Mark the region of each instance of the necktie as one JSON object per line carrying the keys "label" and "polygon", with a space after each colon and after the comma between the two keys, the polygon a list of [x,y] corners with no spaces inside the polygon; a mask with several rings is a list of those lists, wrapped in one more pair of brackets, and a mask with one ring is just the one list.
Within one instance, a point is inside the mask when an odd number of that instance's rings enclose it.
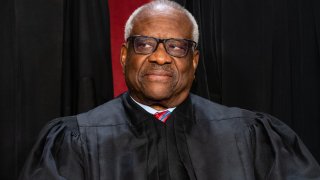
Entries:
{"label": "necktie", "polygon": [[163,122],[164,124],[169,117],[171,112],[167,110],[164,111],[155,113],[154,116],[155,117],[159,120]]}

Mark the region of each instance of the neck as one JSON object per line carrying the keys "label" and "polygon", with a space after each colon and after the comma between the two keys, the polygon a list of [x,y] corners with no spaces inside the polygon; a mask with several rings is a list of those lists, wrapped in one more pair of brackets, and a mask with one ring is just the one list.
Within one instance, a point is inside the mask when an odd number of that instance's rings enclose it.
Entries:
{"label": "neck", "polygon": [[177,97],[173,97],[166,99],[159,100],[155,100],[148,98],[141,97],[129,92],[129,94],[133,100],[134,99],[137,102],[144,105],[148,106],[158,111],[167,110],[165,109],[177,107],[180,104],[188,97],[188,93],[186,94],[182,93],[178,96]]}

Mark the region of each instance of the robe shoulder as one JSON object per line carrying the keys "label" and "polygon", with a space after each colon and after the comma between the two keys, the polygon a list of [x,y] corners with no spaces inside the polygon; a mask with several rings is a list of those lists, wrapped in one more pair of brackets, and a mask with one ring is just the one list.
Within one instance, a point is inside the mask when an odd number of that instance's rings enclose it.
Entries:
{"label": "robe shoulder", "polygon": [[43,128],[26,161],[23,169],[20,175],[20,180],[27,180],[31,179],[33,180],[48,179],[46,180],[55,179],[78,179],[80,180],[84,178],[83,169],[85,167],[84,165],[82,146],[82,142],[76,118],[74,115],[69,117],[63,117],[55,119],[51,121]]}
{"label": "robe shoulder", "polygon": [[[176,130],[181,136],[177,137],[178,143],[185,143],[183,150],[187,148],[197,179],[270,179],[274,180],[295,179],[320,179],[320,167],[295,132],[279,120],[268,114],[250,111],[239,108],[227,107],[210,101],[195,95],[190,94],[191,106],[187,108],[192,112],[192,121],[185,121],[186,119],[176,116],[176,122],[183,122],[180,127],[184,127]],[[145,154],[146,148],[140,148],[149,144],[147,137],[134,135],[129,127],[124,127],[129,124],[132,117],[126,112],[123,98],[119,97],[95,108],[90,111],[74,116],[58,118],[48,123],[41,132],[26,162],[19,180],[62,179],[99,179],[100,175],[105,173],[106,177],[114,174],[113,168],[126,169],[125,165],[128,160],[121,157],[136,159],[136,157],[131,156],[133,152]],[[118,165],[114,166],[114,159],[118,160]],[[222,171],[214,171],[211,167],[215,167]],[[105,152],[102,156],[99,152]]]}
{"label": "robe shoulder", "polygon": [[77,120],[80,127],[101,126],[112,126],[123,125],[127,124],[128,118],[126,115],[123,103],[122,97],[120,96],[97,107],[87,112],[77,115]]}
{"label": "robe shoulder", "polygon": [[281,121],[275,117],[267,113],[252,111],[244,109],[237,107],[230,107],[213,102],[196,95],[191,94],[192,103],[193,107],[194,115],[197,122],[202,123],[215,123],[226,124],[226,126],[230,126],[232,131],[236,131],[235,127],[239,127],[237,129],[243,130],[247,130],[255,126],[262,126],[265,128],[272,128],[269,126],[275,126],[281,129],[287,133],[291,136],[296,134],[285,124]]}
{"label": "robe shoulder", "polygon": [[[235,107],[229,107],[215,103],[195,95],[191,95],[194,113],[197,124],[194,129],[192,140],[195,139],[194,143],[204,142],[200,147],[210,146],[214,149],[219,149],[218,151],[224,151],[229,156],[237,156],[231,154],[237,154],[240,158],[248,179],[275,179],[279,180],[288,179],[299,179],[308,180],[315,179],[320,180],[320,167],[318,163],[295,132],[288,126],[280,120],[270,114],[251,111]],[[223,142],[228,142],[231,144],[220,144]],[[213,141],[220,142],[216,144]],[[223,147],[221,150],[218,146]],[[236,148],[236,151],[231,150]]]}
{"label": "robe shoulder", "polygon": [[192,108],[194,117],[196,122],[200,124],[213,124],[220,125],[224,127],[223,129],[225,133],[234,133],[238,131],[244,131],[255,125],[260,124],[259,121],[266,121],[270,117],[273,121],[277,121],[275,118],[266,113],[258,112],[251,111],[237,107],[230,107],[210,101],[199,96],[191,94]]}
{"label": "robe shoulder", "polygon": [[236,107],[230,107],[213,102],[209,100],[193,94],[190,95],[193,107],[195,111],[195,116],[198,117],[205,119],[212,120],[224,120],[236,118],[240,117],[245,118],[254,118],[256,115],[256,113],[248,110],[243,109]]}

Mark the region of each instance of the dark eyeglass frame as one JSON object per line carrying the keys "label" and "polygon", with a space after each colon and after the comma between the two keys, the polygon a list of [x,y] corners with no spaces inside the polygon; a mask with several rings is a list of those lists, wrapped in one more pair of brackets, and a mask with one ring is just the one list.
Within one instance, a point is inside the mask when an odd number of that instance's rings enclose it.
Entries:
{"label": "dark eyeglass frame", "polygon": [[[188,39],[171,38],[165,39],[158,38],[147,36],[138,35],[134,35],[127,38],[127,42],[131,42],[133,46],[134,52],[137,54],[142,54],[146,55],[151,54],[157,50],[159,44],[162,43],[163,43],[165,49],[168,55],[169,54],[171,56],[181,58],[185,57],[189,52],[190,48],[193,50],[195,50],[197,46],[197,43],[195,41]],[[188,44],[186,52],[183,56],[179,56],[173,55],[167,50],[166,42],[170,40],[175,40],[180,41],[182,40],[187,42]],[[137,52],[136,48],[134,44],[135,44],[134,42],[136,38],[140,38],[139,37],[145,38],[149,38],[154,39],[157,43],[156,45],[150,53],[145,53]]]}

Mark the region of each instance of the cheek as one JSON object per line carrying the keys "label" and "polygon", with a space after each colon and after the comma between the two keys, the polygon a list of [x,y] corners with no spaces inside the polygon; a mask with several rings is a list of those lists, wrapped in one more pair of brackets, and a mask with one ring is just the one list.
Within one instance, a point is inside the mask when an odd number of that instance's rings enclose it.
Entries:
{"label": "cheek", "polygon": [[132,74],[132,73],[136,73],[138,70],[139,69],[137,63],[133,63],[133,60],[132,59],[128,61],[130,62],[128,62],[126,67],[127,73]]}
{"label": "cheek", "polygon": [[140,58],[135,55],[132,51],[133,50],[128,50],[128,57],[131,57],[126,60],[126,69],[127,73],[133,74],[131,73],[136,73],[141,65],[140,65],[142,61],[141,62]]}
{"label": "cheek", "polygon": [[179,77],[178,84],[177,88],[181,90],[185,90],[190,88],[193,82],[194,78],[194,68],[191,62],[193,61],[189,60],[190,63],[181,63],[177,64],[177,66],[179,73]]}
{"label": "cheek", "polygon": [[[178,71],[180,72],[181,78],[182,82],[189,81],[191,77],[192,79],[194,75],[194,69],[192,63],[181,63],[181,62],[177,64]],[[187,60],[190,62],[191,62],[191,60]]]}
{"label": "cheek", "polygon": [[128,59],[126,65],[126,75],[125,75],[130,84],[134,84],[137,85],[137,84],[139,73],[143,64],[143,60],[138,58],[136,58],[132,56],[132,58]]}

